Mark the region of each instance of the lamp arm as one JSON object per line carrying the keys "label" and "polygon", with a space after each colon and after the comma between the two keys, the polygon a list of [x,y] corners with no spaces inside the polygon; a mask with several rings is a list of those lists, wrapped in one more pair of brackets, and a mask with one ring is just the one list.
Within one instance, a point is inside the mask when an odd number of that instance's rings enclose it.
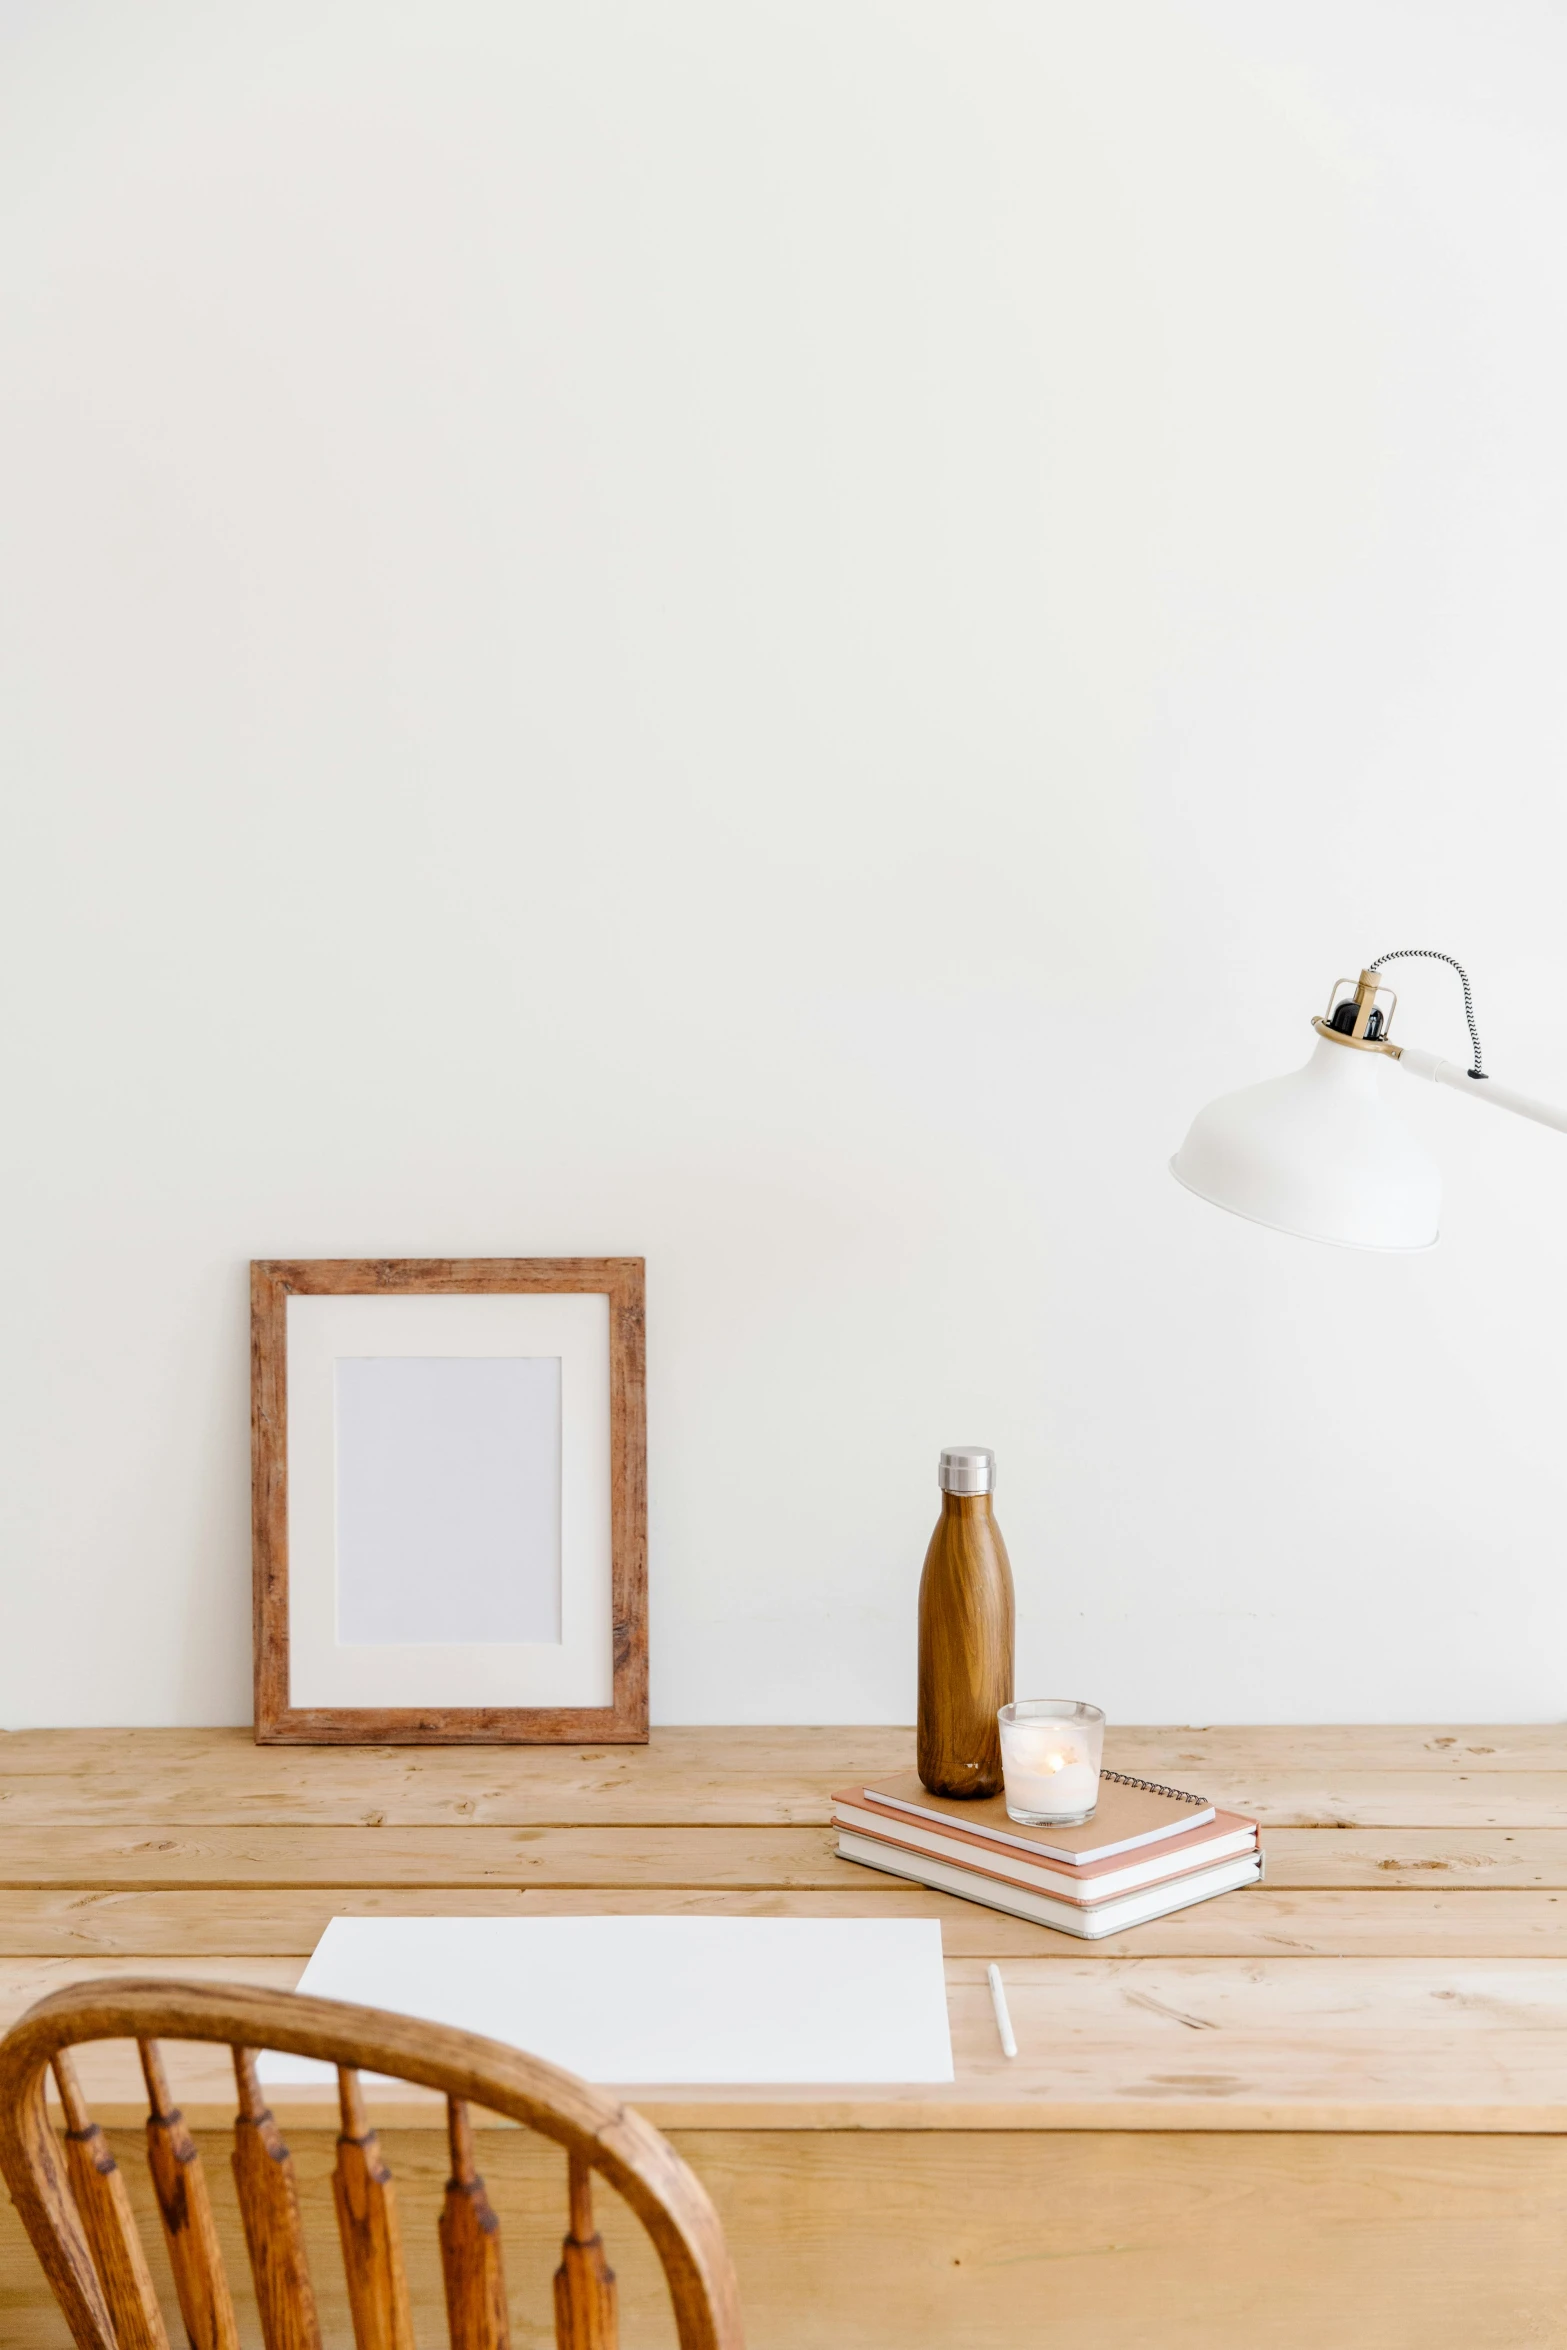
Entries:
{"label": "lamp arm", "polygon": [[1412,1075],[1450,1086],[1472,1099],[1482,1100],[1562,1132],[1567,1132],[1567,1110],[1538,1100],[1487,1078],[1478,1079],[1455,1063],[1417,1047],[1405,1045],[1398,1049],[1398,1065]]}

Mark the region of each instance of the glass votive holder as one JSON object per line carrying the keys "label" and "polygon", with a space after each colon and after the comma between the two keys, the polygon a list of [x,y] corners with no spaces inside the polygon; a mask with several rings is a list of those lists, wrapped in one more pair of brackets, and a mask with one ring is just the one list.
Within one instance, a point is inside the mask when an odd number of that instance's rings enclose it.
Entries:
{"label": "glass votive holder", "polygon": [[1085,1702],[1059,1699],[1019,1700],[998,1710],[1007,1814],[1013,1821],[1028,1825],[1077,1825],[1091,1819],[1097,1803],[1105,1717],[1101,1709]]}

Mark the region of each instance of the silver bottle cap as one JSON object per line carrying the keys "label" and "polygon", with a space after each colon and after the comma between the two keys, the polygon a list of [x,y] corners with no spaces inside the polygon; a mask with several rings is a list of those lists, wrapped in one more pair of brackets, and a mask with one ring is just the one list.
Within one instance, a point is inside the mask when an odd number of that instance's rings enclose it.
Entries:
{"label": "silver bottle cap", "polygon": [[939,1482],[942,1491],[959,1495],[975,1495],[994,1492],[996,1484],[995,1453],[988,1448],[973,1446],[955,1446],[942,1449],[940,1457]]}

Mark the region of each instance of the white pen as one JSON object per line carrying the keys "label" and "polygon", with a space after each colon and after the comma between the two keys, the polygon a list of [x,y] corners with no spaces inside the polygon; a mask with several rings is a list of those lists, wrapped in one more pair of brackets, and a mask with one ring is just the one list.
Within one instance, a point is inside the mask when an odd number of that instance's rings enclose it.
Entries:
{"label": "white pen", "polygon": [[1016,2058],[1018,2051],[1009,2013],[1002,1976],[998,1964],[990,1963],[986,1969],[996,2024],[1003,2052],[1009,2058]]}

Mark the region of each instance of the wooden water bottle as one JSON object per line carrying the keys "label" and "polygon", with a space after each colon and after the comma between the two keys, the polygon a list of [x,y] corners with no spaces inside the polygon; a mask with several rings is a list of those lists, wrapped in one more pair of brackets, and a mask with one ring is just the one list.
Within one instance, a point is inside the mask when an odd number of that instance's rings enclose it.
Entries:
{"label": "wooden water bottle", "polygon": [[941,1515],[926,1554],[919,1592],[917,1772],[930,1793],[976,1799],[1001,1792],[1003,1782],[997,1713],[1012,1700],[1014,1671],[1014,1593],[1009,1558],[992,1510],[996,1457],[986,1447],[948,1447],[940,1456]]}

